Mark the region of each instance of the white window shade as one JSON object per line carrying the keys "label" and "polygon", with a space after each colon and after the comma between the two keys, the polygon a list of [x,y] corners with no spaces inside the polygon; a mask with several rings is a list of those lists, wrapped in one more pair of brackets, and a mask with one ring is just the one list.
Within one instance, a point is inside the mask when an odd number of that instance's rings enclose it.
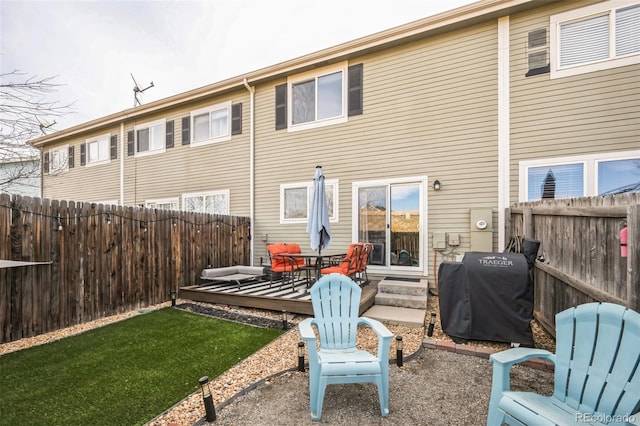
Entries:
{"label": "white window shade", "polygon": [[617,56],[620,56],[640,52],[640,4],[617,10],[615,15],[616,37],[615,47]]}
{"label": "white window shade", "polygon": [[609,57],[609,19],[608,15],[602,15],[575,22],[568,23],[560,25],[560,66],[562,67],[608,59]]}

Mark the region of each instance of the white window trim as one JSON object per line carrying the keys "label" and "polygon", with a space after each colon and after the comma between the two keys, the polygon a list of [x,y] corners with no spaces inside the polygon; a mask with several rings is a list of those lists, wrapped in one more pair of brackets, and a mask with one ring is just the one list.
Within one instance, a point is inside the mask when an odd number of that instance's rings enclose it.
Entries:
{"label": "white window trim", "polygon": [[[135,125],[134,128],[134,134],[135,144],[134,148],[136,157],[140,157],[158,154],[166,152],[166,145],[165,141],[166,135],[166,119],[162,119],[153,121]],[[158,125],[162,125],[162,138],[163,142],[162,147],[154,150],[149,149],[148,151],[140,152],[138,150],[138,131],[144,129],[153,127]]]}
{"label": "white window trim", "polygon": [[[309,212],[309,208],[312,201],[313,193],[313,181],[282,184],[280,186],[280,224],[305,224],[308,222]],[[285,218],[285,190],[288,189],[307,188],[307,217],[290,219]],[[338,202],[339,198],[339,179],[325,179],[325,186],[333,186],[333,197],[334,215],[329,217],[330,223],[334,223],[339,222],[339,206]]]}
{"label": "white window trim", "polygon": [[528,169],[534,167],[553,166],[571,164],[583,164],[583,192],[584,196],[594,196],[598,194],[597,181],[598,183],[598,164],[601,162],[636,158],[640,157],[640,150],[611,152],[583,155],[520,161],[519,164],[519,201],[524,202],[528,201]]}
{"label": "white window trim", "polygon": [[[287,131],[292,132],[310,129],[348,122],[348,62],[345,61],[334,65],[314,70],[288,77],[287,82]],[[292,124],[293,104],[293,93],[292,86],[297,83],[310,80],[311,79],[338,72],[342,71],[342,114],[336,117],[299,124]]]}
{"label": "white window trim", "polygon": [[619,57],[615,57],[615,50],[613,46],[610,47],[610,58],[586,64],[580,64],[563,67],[559,67],[560,61],[559,37],[560,31],[560,25],[573,20],[582,20],[594,15],[609,13],[610,17],[610,32],[609,43],[613,45],[611,31],[614,31],[614,10],[637,4],[638,0],[610,0],[608,1],[554,15],[550,17],[550,78],[553,79],[577,75],[597,71],[640,63],[640,53],[635,53]]}
{"label": "white window trim", "polygon": [[227,211],[224,213],[217,213],[220,214],[230,215],[230,190],[219,190],[217,191],[195,192],[182,194],[182,200],[181,210],[186,211],[185,206],[186,208],[186,198],[199,197],[204,197],[212,195],[224,195],[227,201]]}
{"label": "white window trim", "polygon": [[[85,167],[90,167],[98,165],[106,164],[110,163],[111,159],[110,154],[110,142],[111,134],[105,134],[90,138],[85,140],[85,154],[86,156]],[[106,140],[107,146],[107,159],[92,162],[90,161],[89,148],[89,144],[93,142],[99,141],[104,139]]]}
{"label": "white window trim", "polygon": [[[66,172],[70,171],[69,162],[69,144],[62,146],[49,149],[49,170],[48,174],[54,174]],[[63,151],[66,159],[65,166],[59,169],[53,169],[53,151]]]}
{"label": "white window trim", "polygon": [[[231,140],[232,104],[230,100],[229,102],[220,103],[195,110],[190,112],[191,128],[191,140],[190,147],[196,147]],[[215,137],[210,137],[206,139],[197,141],[195,139],[195,128],[194,117],[205,113],[209,113],[209,132],[211,127],[210,116],[211,111],[226,109],[227,113],[227,131],[226,135]]]}
{"label": "white window trim", "polygon": [[150,204],[160,204],[175,203],[176,209],[179,209],[180,204],[179,199],[180,198],[174,197],[176,198],[155,199],[150,199],[145,201],[145,207],[148,208],[156,208],[154,207],[150,207]]}

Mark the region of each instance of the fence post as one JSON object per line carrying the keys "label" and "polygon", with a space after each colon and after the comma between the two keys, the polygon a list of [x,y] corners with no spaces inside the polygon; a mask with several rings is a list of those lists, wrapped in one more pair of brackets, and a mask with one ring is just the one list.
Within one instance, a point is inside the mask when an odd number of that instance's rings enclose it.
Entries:
{"label": "fence post", "polygon": [[524,237],[535,238],[534,230],[533,215],[533,209],[530,207],[523,207],[523,225]]}
{"label": "fence post", "polygon": [[640,277],[640,205],[636,204],[627,206],[627,229],[629,238],[627,244],[627,272],[626,276],[627,280],[627,300],[628,306],[638,312],[640,312],[640,296],[639,298]]}

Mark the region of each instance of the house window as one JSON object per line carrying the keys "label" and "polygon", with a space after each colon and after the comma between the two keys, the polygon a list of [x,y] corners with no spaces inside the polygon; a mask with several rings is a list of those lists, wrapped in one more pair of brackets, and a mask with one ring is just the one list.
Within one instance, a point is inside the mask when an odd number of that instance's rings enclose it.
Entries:
{"label": "house window", "polygon": [[614,160],[604,160],[596,162],[597,184],[597,195],[607,195],[631,192],[640,193],[640,157],[636,158],[630,158]]}
{"label": "house window", "polygon": [[65,146],[53,149],[49,151],[49,174],[63,172],[69,170],[69,146],[65,144]]}
{"label": "house window", "polygon": [[160,210],[179,210],[178,203],[178,198],[173,198],[171,199],[166,199],[148,200],[144,203],[146,208],[152,208]]}
{"label": "house window", "polygon": [[93,165],[104,162],[110,162],[110,135],[105,135],[92,139],[86,140],[87,160],[87,165]]}
{"label": "house window", "polygon": [[[313,182],[307,182],[281,185],[280,189],[281,211],[281,223],[307,223],[311,203],[313,195]],[[338,180],[325,180],[325,188],[329,210],[329,218],[331,222],[338,222],[338,203],[337,199],[338,193]]]}
{"label": "house window", "polygon": [[300,130],[333,124],[347,122],[346,110],[347,106],[347,86],[346,82],[347,70],[346,62],[339,65],[312,72],[297,75],[288,79],[287,90],[289,97],[287,101],[289,105],[288,127],[290,131]]}
{"label": "house window", "polygon": [[163,152],[165,151],[165,120],[160,120],[135,126],[136,155],[142,155]]}
{"label": "house window", "polygon": [[520,161],[520,201],[530,201],[548,198],[560,198],[605,195],[628,192],[640,192],[640,150],[623,152],[594,154],[581,156],[539,160]]}
{"label": "house window", "polygon": [[192,144],[196,146],[199,144],[210,143],[229,140],[231,136],[231,102],[227,102],[191,112],[192,122]]}
{"label": "house window", "polygon": [[201,193],[195,193],[185,194],[182,196],[183,210],[193,212],[216,214],[229,214],[229,193],[228,189],[223,191],[217,191]]}
{"label": "house window", "polygon": [[640,24],[640,3],[636,0],[609,1],[551,16],[551,78],[555,78],[640,63],[640,39],[637,35],[637,29]]}

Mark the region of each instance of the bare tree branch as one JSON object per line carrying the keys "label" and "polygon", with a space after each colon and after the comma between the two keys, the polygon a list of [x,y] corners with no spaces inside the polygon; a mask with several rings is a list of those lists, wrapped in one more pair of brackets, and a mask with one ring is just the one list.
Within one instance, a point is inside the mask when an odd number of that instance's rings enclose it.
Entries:
{"label": "bare tree branch", "polygon": [[40,172],[39,157],[38,151],[29,145],[29,141],[54,130],[52,125],[56,118],[63,117],[72,112],[72,105],[49,100],[49,95],[56,92],[61,84],[54,83],[55,77],[40,78],[36,76],[29,76],[25,73],[17,70],[11,72],[0,74],[0,164],[3,168],[0,172],[0,190],[8,190],[12,184],[19,183],[23,186],[32,185],[39,181]]}

